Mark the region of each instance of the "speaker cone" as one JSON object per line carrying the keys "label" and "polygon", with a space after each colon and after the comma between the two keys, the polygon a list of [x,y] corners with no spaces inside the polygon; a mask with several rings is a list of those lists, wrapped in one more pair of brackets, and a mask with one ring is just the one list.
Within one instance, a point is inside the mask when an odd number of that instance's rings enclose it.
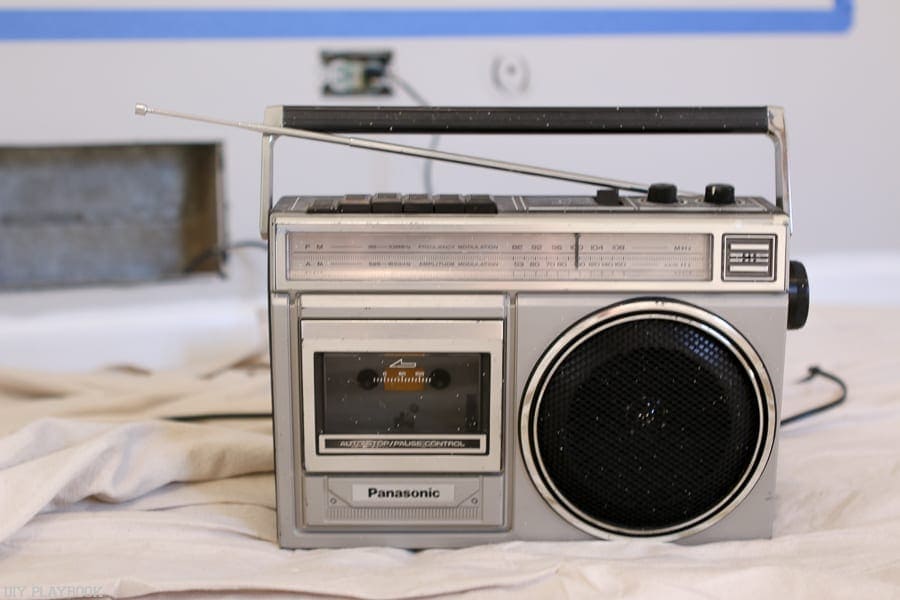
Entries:
{"label": "speaker cone", "polygon": [[771,383],[761,360],[748,341],[724,320],[702,309],[681,302],[646,300],[619,304],[581,321],[561,336],[541,358],[529,381],[522,404],[521,437],[526,466],[537,488],[560,515],[578,527],[599,537],[681,537],[710,525],[732,510],[757,480],[770,454],[774,436],[775,410]]}

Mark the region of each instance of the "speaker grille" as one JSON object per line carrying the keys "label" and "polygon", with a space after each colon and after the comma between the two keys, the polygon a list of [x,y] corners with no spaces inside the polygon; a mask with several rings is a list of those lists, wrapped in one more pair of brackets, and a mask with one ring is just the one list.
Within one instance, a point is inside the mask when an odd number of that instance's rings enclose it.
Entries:
{"label": "speaker grille", "polygon": [[756,377],[726,338],[702,324],[684,318],[655,314],[599,323],[570,340],[544,372],[531,415],[532,447],[542,477],[550,491],[580,519],[603,529],[634,535],[657,535],[679,530],[719,507],[740,490],[759,461],[761,432],[765,432],[767,417]]}

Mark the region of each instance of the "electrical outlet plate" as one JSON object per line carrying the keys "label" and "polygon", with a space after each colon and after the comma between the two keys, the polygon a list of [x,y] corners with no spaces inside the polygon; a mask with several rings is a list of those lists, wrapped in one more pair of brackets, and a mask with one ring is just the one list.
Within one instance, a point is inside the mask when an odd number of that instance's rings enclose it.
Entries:
{"label": "electrical outlet plate", "polygon": [[387,75],[387,69],[392,58],[392,52],[387,50],[371,51],[331,51],[323,50],[320,54],[323,70],[322,94],[326,96],[390,96],[393,92],[391,82]]}

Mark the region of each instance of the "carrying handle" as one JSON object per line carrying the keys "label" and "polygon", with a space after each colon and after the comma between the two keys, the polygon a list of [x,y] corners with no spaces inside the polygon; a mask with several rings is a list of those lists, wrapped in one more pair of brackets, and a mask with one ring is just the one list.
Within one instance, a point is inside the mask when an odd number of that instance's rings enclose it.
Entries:
{"label": "carrying handle", "polygon": [[[788,215],[790,232],[792,228],[786,130],[783,108],[775,106],[751,107],[572,107],[541,108],[523,107],[341,107],[273,106],[266,110],[265,123],[273,127],[331,133],[446,134],[765,134],[773,141],[775,153],[775,205]],[[264,239],[268,234],[268,213],[273,203],[273,165],[274,143],[279,135],[264,133],[262,143],[262,175],[260,201],[260,233]]]}
{"label": "carrying handle", "polygon": [[430,107],[336,107],[282,106],[280,126],[332,133],[413,134],[697,134],[767,134],[769,127],[769,107]]}

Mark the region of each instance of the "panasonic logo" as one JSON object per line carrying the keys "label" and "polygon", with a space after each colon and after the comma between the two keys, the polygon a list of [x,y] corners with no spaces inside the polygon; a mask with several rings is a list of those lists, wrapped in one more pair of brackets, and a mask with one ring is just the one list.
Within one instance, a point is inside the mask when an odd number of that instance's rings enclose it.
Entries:
{"label": "panasonic logo", "polygon": [[359,482],[352,485],[351,497],[353,502],[365,506],[381,505],[386,506],[419,506],[423,505],[440,506],[452,506],[455,502],[455,484],[432,482],[413,483],[399,482]]}
{"label": "panasonic logo", "polygon": [[433,488],[415,489],[382,489],[375,487],[368,487],[368,497],[387,498],[440,498],[441,494],[439,490]]}

